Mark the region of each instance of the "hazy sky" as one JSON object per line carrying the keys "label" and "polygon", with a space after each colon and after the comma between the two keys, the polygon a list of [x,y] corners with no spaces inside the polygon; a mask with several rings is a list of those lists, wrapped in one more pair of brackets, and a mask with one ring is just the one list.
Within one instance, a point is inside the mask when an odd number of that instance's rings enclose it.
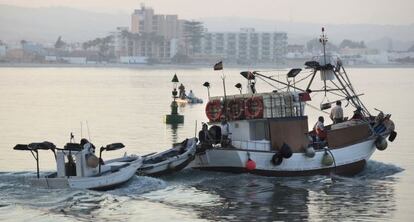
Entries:
{"label": "hazy sky", "polygon": [[195,19],[205,17],[220,17],[227,16],[250,17],[299,22],[305,22],[345,24],[365,23],[374,24],[414,24],[414,0],[0,0],[0,4],[5,4],[32,7],[38,7],[61,6],[84,9],[92,11],[113,13],[124,12],[130,13],[135,8],[139,7],[140,3],[144,3],[148,6],[153,7],[158,14],[178,14],[181,18],[190,19]]}

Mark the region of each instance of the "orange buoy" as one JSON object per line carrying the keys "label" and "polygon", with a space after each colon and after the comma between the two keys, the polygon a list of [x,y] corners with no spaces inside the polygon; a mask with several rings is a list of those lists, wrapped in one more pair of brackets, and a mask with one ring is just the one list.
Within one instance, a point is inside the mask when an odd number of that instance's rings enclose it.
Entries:
{"label": "orange buoy", "polygon": [[247,119],[251,119],[262,118],[263,116],[264,107],[263,102],[263,98],[258,96],[256,97],[252,97],[247,99],[245,103],[245,114]]}
{"label": "orange buoy", "polygon": [[246,163],[246,169],[249,171],[255,170],[256,169],[256,165],[255,161],[254,161],[249,158],[247,162]]}
{"label": "orange buoy", "polygon": [[212,100],[207,103],[205,111],[208,118],[211,122],[218,122],[220,119],[222,115],[222,109],[221,105],[220,100]]}
{"label": "orange buoy", "polygon": [[244,114],[244,100],[242,99],[232,99],[234,100],[230,100],[227,105],[229,112],[231,120],[237,120],[242,119],[242,118]]}

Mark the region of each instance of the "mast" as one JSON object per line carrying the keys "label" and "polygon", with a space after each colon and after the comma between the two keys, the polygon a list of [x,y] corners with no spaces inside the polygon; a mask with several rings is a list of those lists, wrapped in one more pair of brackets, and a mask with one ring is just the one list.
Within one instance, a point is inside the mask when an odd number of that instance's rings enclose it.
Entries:
{"label": "mast", "polygon": [[[347,100],[356,108],[361,108],[361,111],[368,116],[371,115],[359,97],[364,94],[358,94],[354,88],[344,68],[340,59],[338,58],[336,64],[331,64],[326,54],[326,46],[328,39],[324,28],[322,28],[322,33],[319,40],[322,45],[323,51],[323,58],[319,57],[319,61],[312,60],[305,63],[306,68],[312,69],[312,72],[309,76],[302,79],[300,81],[310,77],[310,80],[307,85],[305,89],[301,89],[296,86],[291,86],[288,84],[268,76],[262,74],[257,71],[251,72],[256,76],[268,79],[283,85],[287,87],[292,87],[298,91],[310,93],[315,92],[324,92],[325,96],[329,93],[343,98],[340,100]],[[324,83],[322,89],[311,89],[316,75],[318,71],[321,73],[321,77]],[[327,79],[333,84],[333,87],[327,87]],[[336,94],[335,91],[341,92]],[[335,77],[338,80],[334,81]]]}
{"label": "mast", "polygon": [[[324,31],[325,31],[324,27],[322,27],[322,34],[319,40],[320,40],[321,43],[323,47],[323,53],[324,63],[323,67],[325,68],[327,67],[326,56],[326,46],[327,40],[328,42],[327,36],[326,36]],[[326,95],[326,88],[327,90],[326,82],[326,78],[324,78],[324,85],[325,97]]]}

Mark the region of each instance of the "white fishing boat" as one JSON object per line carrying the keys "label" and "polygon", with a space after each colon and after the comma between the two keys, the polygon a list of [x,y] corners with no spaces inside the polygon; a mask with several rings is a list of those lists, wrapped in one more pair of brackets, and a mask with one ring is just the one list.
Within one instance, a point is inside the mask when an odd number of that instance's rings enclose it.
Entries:
{"label": "white fishing boat", "polygon": [[173,148],[160,153],[156,153],[150,154],[143,156],[143,164],[137,171],[137,175],[156,176],[167,175],[181,170],[187,166],[190,162],[194,160],[196,149],[197,142],[197,138],[192,138],[184,140],[182,143],[175,144]]}
{"label": "white fishing boat", "polygon": [[[376,149],[383,150],[387,147],[387,139],[392,142],[396,137],[395,126],[390,118],[391,114],[385,115],[381,112],[377,115],[372,115],[359,98],[364,94],[357,94],[339,58],[331,59],[325,52],[326,36],[322,28],[321,42],[324,50],[323,55],[313,61],[305,62],[306,70],[311,71],[305,76],[299,76],[305,71],[301,69],[292,69],[287,74],[285,82],[257,71],[240,73],[248,80],[249,93],[234,95],[226,95],[215,97],[211,97],[206,106],[206,114],[209,120],[210,127],[209,132],[210,140],[202,142],[191,166],[196,169],[235,172],[239,173],[244,172],[268,176],[298,176],[334,173],[344,175],[353,175],[363,170],[369,159]],[[308,117],[305,112],[307,107],[316,108],[311,103],[311,98],[318,93],[330,98],[333,103],[340,101],[347,102],[348,108],[352,107],[355,115],[349,119],[344,118],[342,122],[325,126],[321,132],[318,127],[316,131],[308,128]],[[262,80],[274,87],[274,91],[262,93],[256,93],[255,84],[257,80]],[[321,77],[321,88],[313,88],[315,84],[315,77],[319,73]],[[320,111],[331,108],[332,102],[320,103]],[[220,132],[223,127],[231,133],[224,135]],[[305,83],[304,87],[300,87],[300,83]],[[295,79],[301,77],[300,81]],[[221,123],[223,119],[228,120]]]}
{"label": "white fishing boat", "polygon": [[[102,161],[101,156],[103,151],[119,150],[125,146],[121,143],[114,143],[100,148],[99,158],[95,156],[95,147],[86,140],[82,140],[87,142],[83,144],[71,143],[66,144],[64,148],[58,148],[52,143],[48,142],[24,144],[19,144],[14,147],[14,150],[19,150],[30,151],[37,163],[37,177],[29,179],[31,185],[46,188],[71,188],[84,189],[105,190],[112,189],[126,182],[134,176],[138,168],[142,166],[142,158],[137,156],[127,156],[120,158],[106,161]],[[41,178],[39,171],[39,150],[49,150],[53,152],[55,156],[57,171]]]}

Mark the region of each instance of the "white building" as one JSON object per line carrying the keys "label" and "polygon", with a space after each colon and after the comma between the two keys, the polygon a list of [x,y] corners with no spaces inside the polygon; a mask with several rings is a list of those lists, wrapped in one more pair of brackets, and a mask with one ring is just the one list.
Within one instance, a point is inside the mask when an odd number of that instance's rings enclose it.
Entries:
{"label": "white building", "polygon": [[6,45],[1,45],[0,43],[0,58],[3,57],[7,56],[6,55],[7,49]]}
{"label": "white building", "polygon": [[123,32],[129,32],[128,27],[117,27],[115,31],[114,31],[109,34],[113,37],[112,42],[113,40],[113,45],[114,53],[117,58],[121,58],[120,57],[128,54],[128,49],[127,40],[128,39],[123,36]]}
{"label": "white building", "polygon": [[262,63],[281,62],[286,55],[287,43],[287,34],[282,32],[255,32],[255,28],[244,28],[237,32],[206,32],[201,42],[202,54],[206,56],[215,57],[218,59],[223,59],[229,62],[246,63]]}
{"label": "white building", "polygon": [[182,38],[183,34],[183,26],[186,21],[178,19],[178,15],[169,15],[155,14],[153,9],[149,7],[145,7],[145,5],[141,5],[141,9],[135,9],[131,16],[131,33],[153,33],[159,36],[161,36],[167,39]]}

